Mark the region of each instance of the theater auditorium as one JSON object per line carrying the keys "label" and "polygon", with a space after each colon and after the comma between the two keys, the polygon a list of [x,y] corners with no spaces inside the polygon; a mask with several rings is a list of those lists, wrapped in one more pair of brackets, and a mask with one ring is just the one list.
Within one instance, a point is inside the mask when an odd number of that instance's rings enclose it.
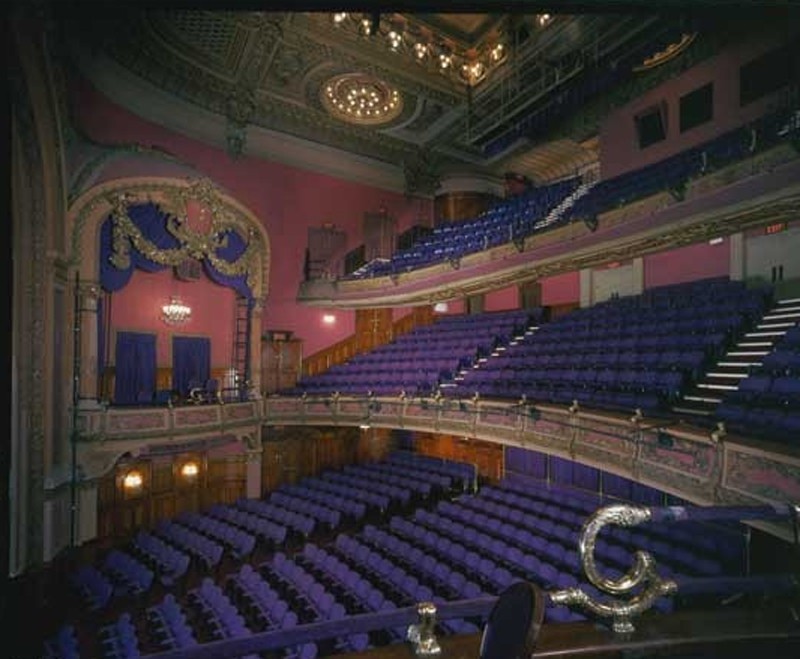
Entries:
{"label": "theater auditorium", "polygon": [[16,659],[419,657],[637,656],[704,657],[800,656],[800,18],[792,3],[531,3],[422,5],[272,9],[233,1],[205,6],[188,3],[18,2],[8,12],[10,231],[8,235],[10,426],[1,445],[4,656]]}

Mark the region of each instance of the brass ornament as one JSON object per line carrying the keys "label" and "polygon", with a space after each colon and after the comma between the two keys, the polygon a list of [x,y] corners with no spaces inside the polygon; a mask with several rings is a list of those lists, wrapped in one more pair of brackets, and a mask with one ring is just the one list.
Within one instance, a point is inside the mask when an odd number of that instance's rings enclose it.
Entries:
{"label": "brass ornament", "polygon": [[[112,253],[109,259],[112,265],[120,270],[130,268],[130,251],[131,245],[148,259],[161,265],[174,267],[179,265],[188,258],[199,260],[207,259],[215,269],[227,276],[238,276],[245,275],[248,286],[254,294],[259,290],[260,270],[259,251],[252,228],[246,227],[231,214],[217,194],[213,184],[207,179],[198,179],[185,188],[167,191],[165,204],[160,206],[167,212],[167,230],[179,243],[179,248],[161,249],[146,238],[129,216],[128,209],[132,202],[140,203],[124,192],[107,200],[112,208]],[[247,245],[245,251],[236,261],[230,262],[218,257],[215,251],[227,245],[227,231],[236,231],[241,237],[244,228]],[[207,232],[196,232],[189,225],[186,210],[189,201],[195,201],[211,212],[211,225]]]}
{"label": "brass ornament", "polygon": [[551,592],[550,597],[555,604],[580,606],[599,616],[612,618],[612,629],[618,633],[632,633],[635,629],[631,618],[649,609],[659,597],[673,594],[678,590],[675,581],[661,579],[655,569],[655,561],[649,553],[641,550],[636,552],[634,564],[631,569],[616,580],[602,575],[598,570],[593,556],[599,532],[608,524],[626,527],[636,526],[651,519],[651,512],[649,508],[631,505],[619,504],[604,507],[588,518],[583,527],[579,545],[582,564],[587,578],[596,588],[613,595],[624,595],[645,586],[627,602],[616,600],[601,602],[596,600],[577,587]]}

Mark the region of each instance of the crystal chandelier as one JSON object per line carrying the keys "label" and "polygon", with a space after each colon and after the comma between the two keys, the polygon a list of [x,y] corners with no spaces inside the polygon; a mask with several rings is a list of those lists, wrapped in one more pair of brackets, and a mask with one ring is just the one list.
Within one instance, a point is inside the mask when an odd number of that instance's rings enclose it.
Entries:
{"label": "crystal chandelier", "polygon": [[162,310],[162,320],[166,323],[172,325],[178,325],[187,322],[191,316],[191,308],[183,303],[178,296],[173,296],[168,304],[163,305]]}

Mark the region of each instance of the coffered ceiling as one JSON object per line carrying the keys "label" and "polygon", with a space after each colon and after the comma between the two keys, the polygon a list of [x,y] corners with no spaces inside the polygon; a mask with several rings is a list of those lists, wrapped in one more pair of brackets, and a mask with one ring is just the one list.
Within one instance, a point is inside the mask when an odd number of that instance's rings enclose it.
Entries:
{"label": "coffered ceiling", "polygon": [[[506,170],[521,173],[538,182],[557,179],[597,160],[597,131],[605,100],[621,89],[629,95],[657,81],[659,75],[632,72],[632,68],[687,31],[686,17],[638,13],[627,15],[607,13],[560,15],[481,13],[362,14],[336,17],[331,13],[141,9],[125,4],[74,16],[59,14],[67,49],[83,75],[112,97],[151,120],[226,146],[231,155],[254,154],[259,135],[281,135],[284,145],[318,145],[330,155],[338,153],[403,174],[407,189],[429,194],[438,177],[449,172],[501,177]],[[607,84],[587,91],[600,76]],[[281,147],[273,146],[271,155],[278,158]],[[198,112],[191,120],[186,108]]]}

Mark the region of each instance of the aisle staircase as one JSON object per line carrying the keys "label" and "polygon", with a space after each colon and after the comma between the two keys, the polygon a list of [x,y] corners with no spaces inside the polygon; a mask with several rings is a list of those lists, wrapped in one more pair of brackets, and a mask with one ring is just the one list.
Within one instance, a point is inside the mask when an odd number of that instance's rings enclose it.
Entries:
{"label": "aisle staircase", "polygon": [[800,298],[779,300],[762,318],[753,330],[746,333],[737,343],[686,392],[679,403],[673,407],[673,412],[698,416],[712,416],[727,392],[737,390],[741,381],[748,376],[751,370],[760,366],[764,357],[770,353],[789,329],[800,322]]}
{"label": "aisle staircase", "polygon": [[564,198],[561,202],[551,209],[545,218],[535,223],[534,228],[537,231],[549,226],[558,222],[567,211],[582,197],[589,193],[592,188],[596,185],[596,181],[581,183],[571,194]]}

